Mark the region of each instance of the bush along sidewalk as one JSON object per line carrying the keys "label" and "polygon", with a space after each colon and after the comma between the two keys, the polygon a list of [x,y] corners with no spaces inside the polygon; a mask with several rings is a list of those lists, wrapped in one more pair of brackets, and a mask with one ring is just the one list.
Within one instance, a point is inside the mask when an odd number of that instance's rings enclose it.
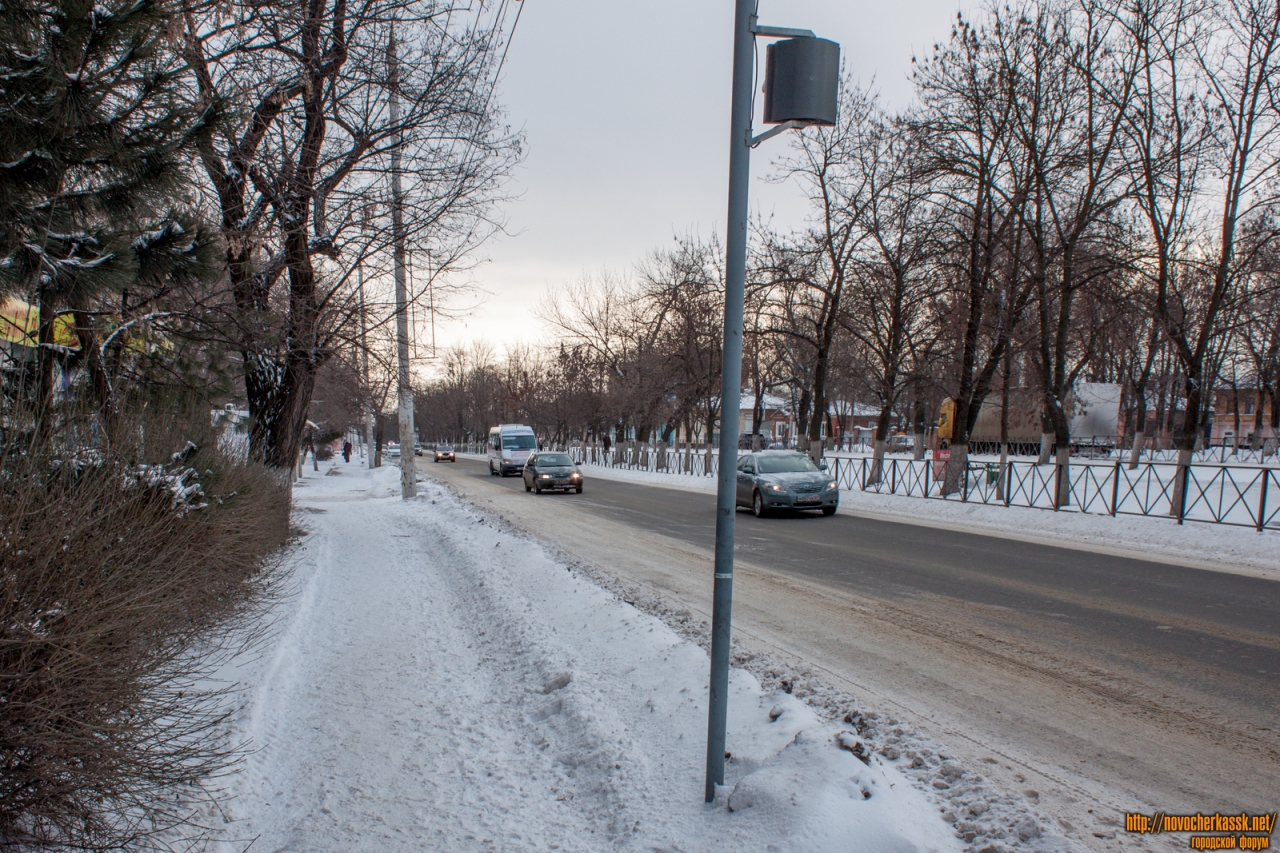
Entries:
{"label": "bush along sidewalk", "polygon": [[0,848],[96,850],[160,847],[175,836],[190,840],[205,832],[193,823],[202,801],[216,796],[216,779],[237,761],[238,749],[226,738],[227,696],[206,677],[261,632],[263,610],[281,581],[281,552],[288,534],[288,487],[276,472],[224,456],[211,435],[188,437],[180,422],[138,428],[135,446],[107,451],[51,441],[33,444],[29,436],[0,442]]}

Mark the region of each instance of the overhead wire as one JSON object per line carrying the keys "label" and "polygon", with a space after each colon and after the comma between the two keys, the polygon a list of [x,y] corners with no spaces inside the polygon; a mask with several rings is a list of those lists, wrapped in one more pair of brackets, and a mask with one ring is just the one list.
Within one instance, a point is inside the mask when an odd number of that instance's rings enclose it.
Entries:
{"label": "overhead wire", "polygon": [[481,114],[485,114],[490,101],[498,83],[509,49],[510,45],[514,38],[524,6],[523,0],[516,0],[519,5],[510,33],[505,42],[503,52],[497,67]]}

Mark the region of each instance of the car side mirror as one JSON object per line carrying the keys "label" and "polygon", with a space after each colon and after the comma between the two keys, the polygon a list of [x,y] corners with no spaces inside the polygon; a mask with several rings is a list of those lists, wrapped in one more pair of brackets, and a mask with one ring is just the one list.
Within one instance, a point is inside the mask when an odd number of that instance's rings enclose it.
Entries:
{"label": "car side mirror", "polygon": [[822,459],[819,463],[821,470],[828,470],[828,463],[826,459]]}

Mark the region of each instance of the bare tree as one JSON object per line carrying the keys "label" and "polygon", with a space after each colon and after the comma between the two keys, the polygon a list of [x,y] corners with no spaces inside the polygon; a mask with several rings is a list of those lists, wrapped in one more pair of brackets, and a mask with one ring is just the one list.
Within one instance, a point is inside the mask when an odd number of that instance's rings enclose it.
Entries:
{"label": "bare tree", "polygon": [[[1249,322],[1243,325],[1242,338],[1252,376],[1252,385],[1257,397],[1254,403],[1251,446],[1255,449],[1261,448],[1265,439],[1280,438],[1280,264],[1275,250],[1260,257],[1262,263],[1253,278],[1262,280],[1248,299],[1251,314]],[[1271,436],[1264,435],[1264,422],[1269,415]]]}
{"label": "bare tree", "polygon": [[1039,334],[1032,360],[1038,371],[1046,418],[1057,449],[1058,482],[1057,505],[1069,503],[1070,417],[1068,403],[1076,380],[1094,355],[1100,326],[1079,323],[1077,307],[1090,288],[1114,286],[1119,259],[1116,255],[1125,235],[1115,213],[1125,199],[1126,176],[1121,152],[1122,132],[1135,85],[1137,63],[1128,43],[1110,38],[1110,27],[1121,28],[1091,0],[1072,0],[1066,3],[1050,3],[1012,15],[995,12],[994,41],[1001,76],[1008,84],[1015,158],[1025,164],[1029,181],[1024,197],[1006,199],[1018,216],[1027,256],[1026,273],[1032,280]]}
{"label": "bare tree", "polygon": [[[241,354],[251,418],[250,439],[253,455],[276,467],[292,466],[317,370],[350,334],[358,307],[349,278],[354,265],[337,263],[346,250],[360,257],[385,247],[389,211],[379,206],[375,232],[362,231],[362,213],[382,198],[387,159],[393,148],[402,147],[409,206],[404,212],[408,237],[432,249],[438,270],[459,262],[496,227],[492,205],[519,150],[520,138],[501,125],[491,96],[502,54],[504,21],[482,6],[468,10],[434,0],[386,0],[350,7],[345,0],[303,4],[203,3],[189,0],[185,16],[185,53],[202,105],[213,118],[214,132],[199,153],[223,233],[232,341]],[[387,49],[393,34],[400,40],[397,86],[401,109],[395,118],[387,108]]]}
{"label": "bare tree", "polygon": [[639,268],[641,298],[654,329],[655,364],[664,380],[655,389],[660,395],[657,404],[666,399],[675,404],[666,410],[667,426],[701,420],[709,440],[718,416],[723,429],[738,430],[737,413],[721,413],[717,397],[720,381],[724,289],[722,247],[714,235],[706,242],[690,236],[677,239],[675,248],[654,252]]}
{"label": "bare tree", "polygon": [[807,344],[809,363],[804,365],[805,383],[800,406],[802,427],[807,413],[810,454],[817,456],[821,451],[822,425],[827,412],[827,384],[831,356],[855,254],[866,236],[859,224],[867,197],[865,189],[866,176],[858,166],[856,150],[874,113],[874,101],[853,82],[846,80],[841,88],[839,118],[836,126],[793,134],[791,151],[774,162],[776,180],[797,179],[813,209],[813,226],[791,239],[774,235],[768,240],[765,265],[771,284],[788,292],[778,327]]}
{"label": "bare tree", "polygon": [[908,366],[917,345],[930,335],[928,314],[937,289],[930,265],[936,245],[933,235],[933,216],[929,187],[919,166],[918,141],[907,123],[876,115],[857,127],[859,138],[851,141],[852,167],[860,175],[856,183],[863,196],[857,204],[857,226],[865,236],[862,250],[853,259],[853,273],[850,284],[852,300],[841,313],[841,322],[863,351],[863,381],[879,405],[869,482],[879,482],[891,416],[907,383],[913,378]]}
{"label": "bare tree", "polygon": [[[1243,248],[1239,239],[1242,226],[1265,213],[1273,202],[1280,137],[1280,116],[1275,109],[1280,51],[1280,6],[1264,0],[1225,0],[1207,4],[1137,2],[1134,6],[1132,37],[1140,52],[1144,83],[1130,121],[1131,157],[1138,206],[1147,229],[1154,269],[1155,311],[1182,373],[1184,409],[1175,433],[1179,470],[1170,511],[1176,514],[1183,501],[1186,475],[1205,415],[1211,406],[1211,362],[1229,325],[1235,321],[1241,289],[1253,256],[1273,244],[1274,228],[1256,228]],[[1200,234],[1190,233],[1201,216]]]}
{"label": "bare tree", "polygon": [[945,211],[941,270],[952,292],[941,307],[944,325],[957,330],[951,395],[955,405],[951,454],[944,490],[954,492],[967,465],[969,436],[1031,293],[1019,271],[1021,227],[1018,205],[1026,196],[1026,168],[1010,156],[1015,111],[993,47],[991,33],[958,16],[949,43],[937,46],[931,59],[917,63],[915,80],[922,106],[912,119],[925,150],[923,164],[938,204]]}

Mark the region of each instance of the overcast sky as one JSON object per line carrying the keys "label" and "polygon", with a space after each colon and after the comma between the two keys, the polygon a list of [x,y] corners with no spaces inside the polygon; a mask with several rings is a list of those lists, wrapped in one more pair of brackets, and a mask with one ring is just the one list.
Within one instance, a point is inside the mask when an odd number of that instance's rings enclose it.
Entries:
{"label": "overcast sky", "polygon": [[[467,318],[438,325],[437,346],[485,338],[499,350],[516,340],[539,344],[548,334],[529,311],[554,287],[601,269],[625,271],[654,247],[670,243],[675,233],[723,234],[726,203],[733,0],[653,0],[643,3],[608,0],[522,0],[525,7],[507,58],[499,93],[513,124],[527,133],[527,158],[514,177],[519,199],[505,208],[510,232],[484,247],[490,260],[473,273],[484,300]],[[888,105],[903,105],[910,99],[910,62],[948,34],[957,9],[975,6],[967,0],[898,0],[894,3],[842,0],[760,0],[761,24],[806,28],[840,43],[845,70],[865,82],[874,78]],[[751,206],[784,227],[802,224],[806,206],[796,185],[764,182],[772,159],[786,146],[785,136],[766,143],[752,153]]]}

